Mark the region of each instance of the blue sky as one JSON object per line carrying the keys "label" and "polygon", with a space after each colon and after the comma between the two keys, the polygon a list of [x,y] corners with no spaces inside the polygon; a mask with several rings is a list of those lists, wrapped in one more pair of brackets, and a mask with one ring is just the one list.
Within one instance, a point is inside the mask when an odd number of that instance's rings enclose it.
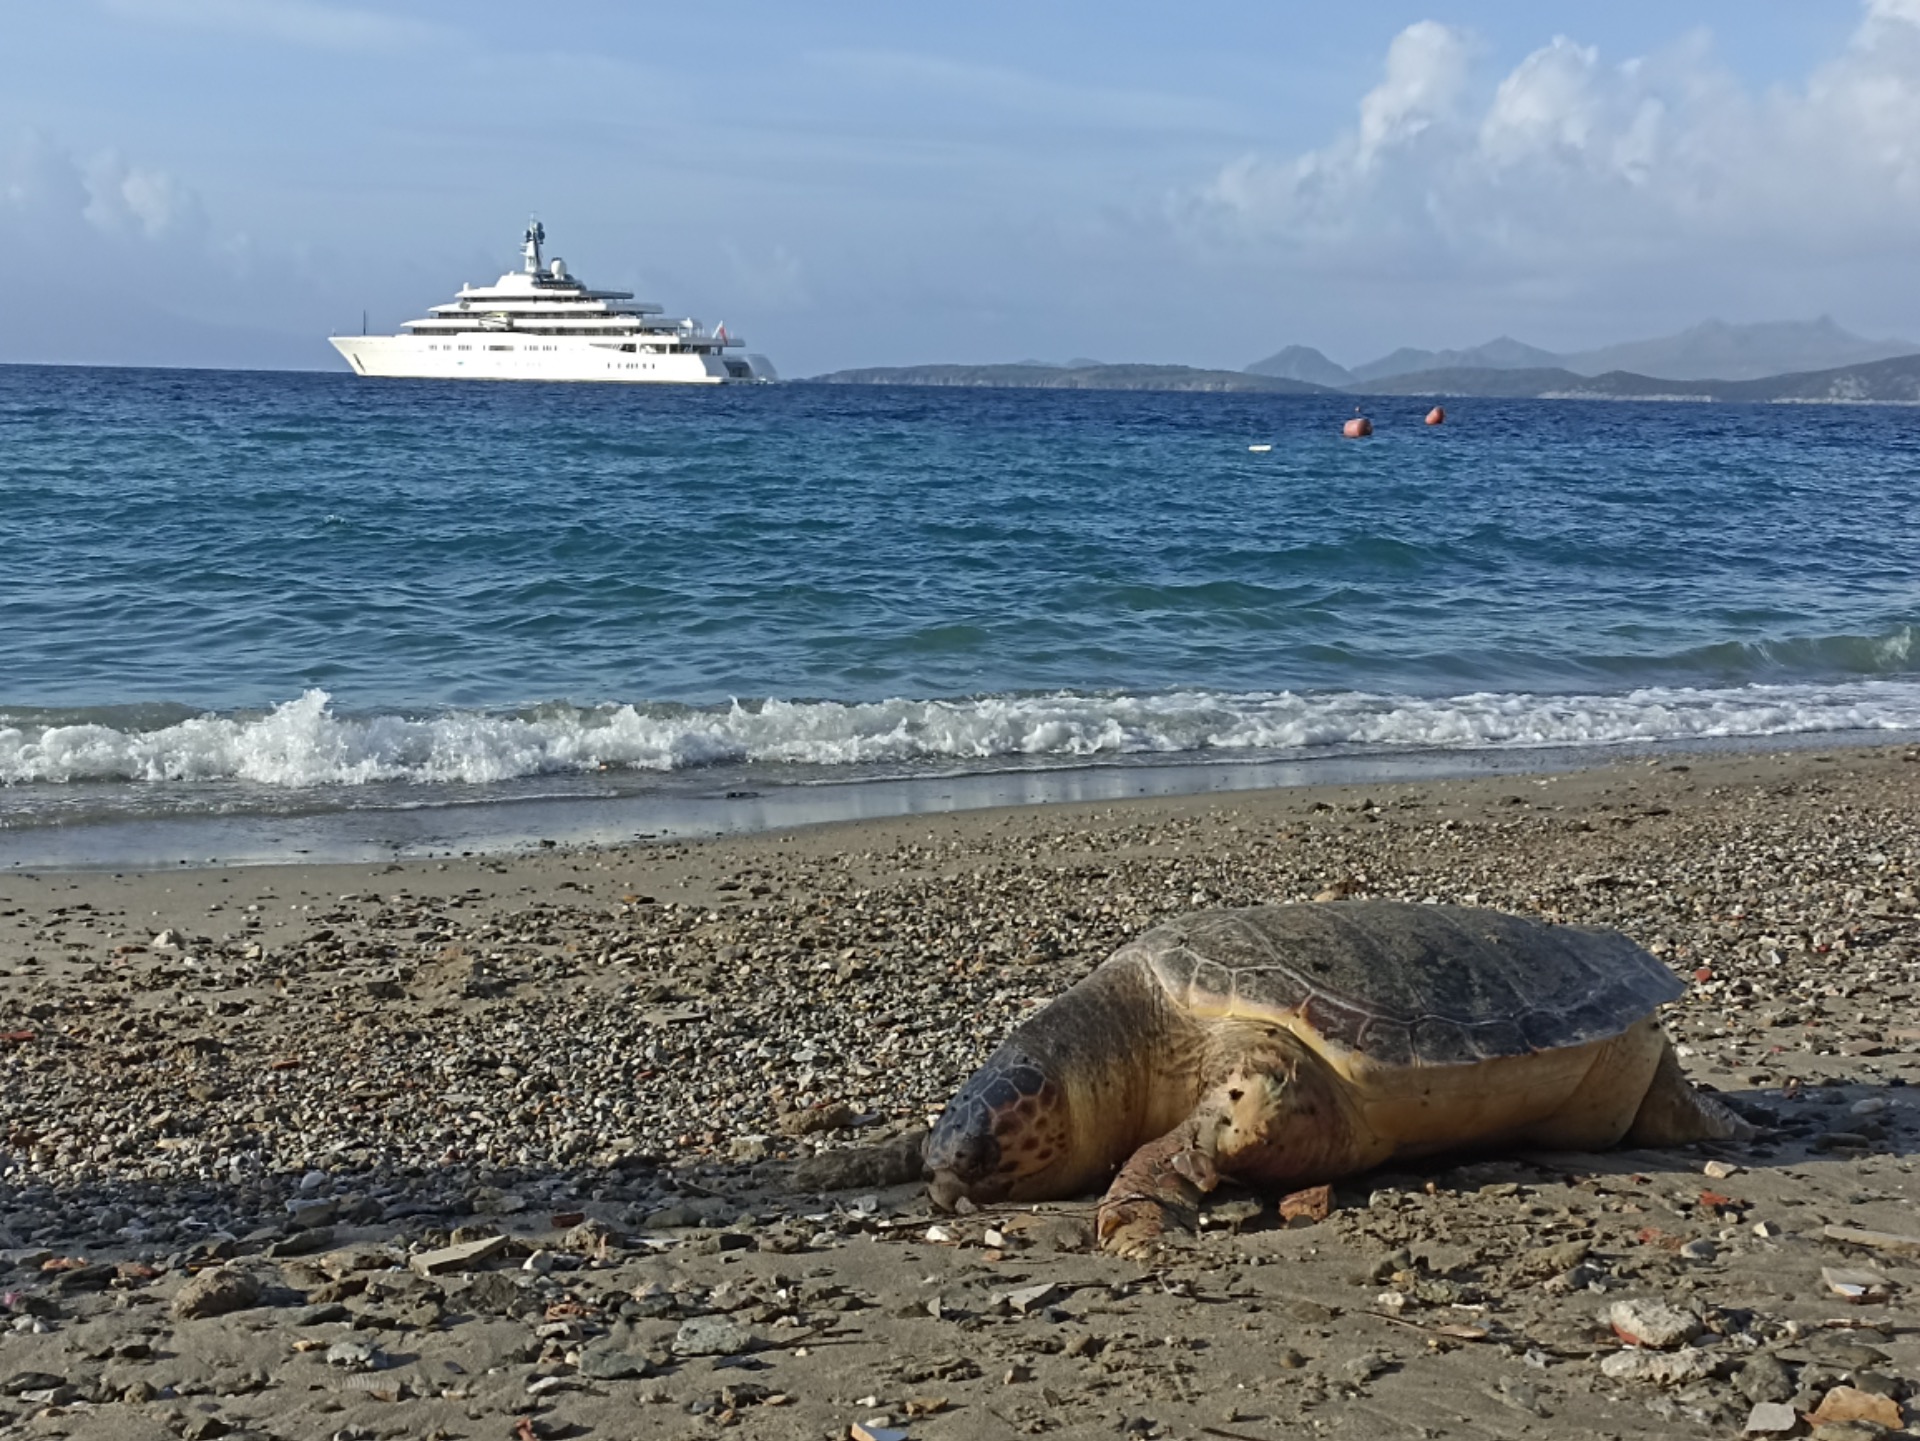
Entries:
{"label": "blue sky", "polygon": [[822,7],[739,0],[723,5],[291,0],[3,0],[0,20],[0,236],[16,272],[0,322],[0,361],[334,366],[328,329],[387,328],[515,264],[519,229],[534,211],[576,273],[742,332],[790,375],[860,364],[1092,357],[1238,367],[1296,341],[1352,365],[1402,344],[1468,346],[1503,332],[1557,350],[1638,338],[1702,321],[1834,317],[1863,334],[1920,335],[1920,0],[1574,5],[1495,0],[1344,6],[1269,1],[926,7],[848,0]]}

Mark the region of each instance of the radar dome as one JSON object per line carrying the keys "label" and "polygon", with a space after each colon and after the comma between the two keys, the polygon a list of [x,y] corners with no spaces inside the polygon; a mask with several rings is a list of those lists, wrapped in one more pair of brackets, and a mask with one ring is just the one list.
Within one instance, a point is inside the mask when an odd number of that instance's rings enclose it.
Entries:
{"label": "radar dome", "polygon": [[567,278],[567,273],[565,263],[561,258],[556,257],[551,261],[550,268],[551,277],[556,280],[563,280]]}

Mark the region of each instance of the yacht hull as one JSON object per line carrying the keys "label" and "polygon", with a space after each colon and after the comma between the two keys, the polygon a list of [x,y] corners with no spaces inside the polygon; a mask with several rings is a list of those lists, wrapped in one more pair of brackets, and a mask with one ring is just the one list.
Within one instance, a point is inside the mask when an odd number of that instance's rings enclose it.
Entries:
{"label": "yacht hull", "polygon": [[777,379],[772,364],[760,355],[727,356],[711,353],[654,353],[566,336],[503,336],[497,333],[472,332],[428,338],[414,335],[330,336],[330,341],[358,375],[370,377],[705,385],[768,382]]}

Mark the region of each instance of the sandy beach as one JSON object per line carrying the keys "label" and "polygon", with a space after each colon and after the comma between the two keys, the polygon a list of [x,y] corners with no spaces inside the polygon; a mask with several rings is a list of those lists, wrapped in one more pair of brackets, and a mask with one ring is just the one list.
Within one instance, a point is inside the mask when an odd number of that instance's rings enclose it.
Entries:
{"label": "sandy beach", "polygon": [[[1880,1435],[1920,1410],[1920,751],[1902,747],[1635,760],[1566,774],[1350,785],[924,815],[689,843],[400,863],[0,875],[0,1437],[376,1437],[879,1436],[1398,1437]],[[1271,1198],[1221,1191],[1199,1236],[1146,1265],[1090,1251],[1091,1200],[937,1217],[910,1174],[915,1135],[1010,1026],[1146,927],[1179,911],[1342,895],[1475,904],[1629,932],[1690,984],[1666,1018],[1688,1071],[1763,1128],[1758,1140],[1673,1151],[1459,1157],[1337,1185],[1326,1217],[1281,1223]],[[1621,1317],[1676,1311],[1663,1345],[1628,1346]]]}

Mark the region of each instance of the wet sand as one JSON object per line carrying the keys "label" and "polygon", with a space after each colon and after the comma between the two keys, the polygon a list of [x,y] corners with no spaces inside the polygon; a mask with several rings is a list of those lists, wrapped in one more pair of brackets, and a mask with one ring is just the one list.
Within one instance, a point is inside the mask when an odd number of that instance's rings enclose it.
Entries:
{"label": "wet sand", "polygon": [[[1758,1404],[1834,1416],[1905,1417],[1920,1370],[1920,1206],[1920,894],[1920,752],[1898,748],[1667,758],[1559,774],[1348,785],[901,817],[699,842],[406,863],[0,874],[0,1436],[514,1436],[696,1435],[843,1436],[857,1422],[929,1438],[1020,1434],[1178,1436],[1736,1435]],[[1761,1140],[1682,1151],[1454,1158],[1338,1186],[1326,1220],[1282,1226],[1269,1199],[1223,1192],[1200,1236],[1146,1265],[1088,1251],[1089,1201],[941,1218],[883,1166],[1010,1026],[1148,924],[1182,910],[1333,894],[1472,903],[1629,931],[1691,983],[1668,1017],[1688,1070],[1768,1128]],[[1603,1312],[1654,1299],[1690,1317],[1671,1350],[1626,1348]],[[1834,1271],[1867,1271],[1860,1295],[1834,1290]]]}

